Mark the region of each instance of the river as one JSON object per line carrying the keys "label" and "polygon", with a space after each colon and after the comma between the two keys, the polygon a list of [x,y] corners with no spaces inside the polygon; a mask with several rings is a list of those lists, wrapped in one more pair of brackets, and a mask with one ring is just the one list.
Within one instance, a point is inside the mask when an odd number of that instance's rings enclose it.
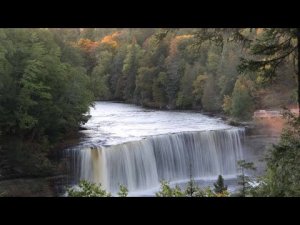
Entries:
{"label": "river", "polygon": [[83,179],[93,182],[102,184],[106,190],[116,193],[120,184],[128,186],[130,196],[153,196],[159,188],[161,180],[166,180],[174,184],[184,185],[192,177],[201,185],[211,185],[221,173],[232,191],[236,186],[236,177],[238,173],[236,161],[243,158],[244,128],[239,128],[227,125],[222,119],[209,117],[197,112],[187,111],[164,111],[147,109],[137,106],[128,104],[107,102],[96,102],[90,112],[91,118],[83,127],[82,133],[84,134],[79,145],[67,151],[70,159],[70,169],[72,176],[72,185],[76,184],[79,180]]}

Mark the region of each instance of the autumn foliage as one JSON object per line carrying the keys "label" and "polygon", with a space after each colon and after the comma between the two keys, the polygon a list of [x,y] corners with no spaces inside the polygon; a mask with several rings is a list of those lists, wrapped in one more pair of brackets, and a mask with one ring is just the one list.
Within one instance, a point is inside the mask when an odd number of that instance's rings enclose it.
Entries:
{"label": "autumn foliage", "polygon": [[90,53],[94,51],[100,46],[104,44],[111,46],[113,48],[114,48],[118,47],[118,43],[117,38],[120,36],[121,32],[115,32],[111,34],[110,34],[97,41],[93,41],[89,39],[84,38],[80,38],[77,42],[72,44],[74,47],[78,47],[84,51],[85,52]]}
{"label": "autumn foliage", "polygon": [[95,42],[89,39],[87,39],[81,38],[76,44],[78,47],[87,52],[91,52],[95,50],[99,45],[99,42]]}
{"label": "autumn foliage", "polygon": [[99,41],[100,44],[106,44],[112,46],[114,48],[116,48],[118,45],[117,38],[120,36],[121,32],[114,32],[113,34],[109,35],[106,36]]}

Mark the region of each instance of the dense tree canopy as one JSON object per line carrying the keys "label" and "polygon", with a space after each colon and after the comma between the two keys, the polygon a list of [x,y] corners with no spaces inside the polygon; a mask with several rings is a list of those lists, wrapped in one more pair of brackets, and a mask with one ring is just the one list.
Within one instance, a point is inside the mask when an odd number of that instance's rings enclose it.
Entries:
{"label": "dense tree canopy", "polygon": [[[206,112],[224,113],[238,120],[250,120],[254,110],[262,108],[278,108],[295,104],[300,99],[297,82],[299,86],[298,53],[299,30],[290,28],[239,29],[220,28],[200,29],[132,29],[124,28],[112,29],[83,28],[61,29],[0,29],[0,127],[1,149],[11,165],[32,168],[24,172],[32,175],[34,171],[40,171],[49,166],[48,151],[53,145],[61,141],[72,132],[76,132],[81,124],[87,121],[89,108],[94,100],[108,100],[129,102],[144,106],[165,109],[196,109]],[[297,142],[289,139],[277,146],[276,153]],[[270,177],[281,168],[281,166],[269,168]],[[277,165],[277,155],[272,155],[272,164]],[[276,90],[280,90],[281,98],[269,98],[276,95]],[[280,195],[290,195],[281,192]],[[298,98],[294,96],[298,92]]]}
{"label": "dense tree canopy", "polygon": [[[88,118],[86,114],[93,98],[91,93],[88,88],[90,78],[87,76],[86,71],[81,62],[83,62],[81,54],[58,37],[59,33],[56,30],[50,31],[46,29],[0,29],[0,130],[3,141],[3,151],[7,151],[8,158],[11,153],[16,151],[23,155],[22,159],[29,157],[25,164],[31,163],[37,166],[43,163],[45,155],[45,151],[48,147],[47,143],[55,143],[63,138],[65,135],[78,129],[81,123],[86,122]],[[21,165],[16,156],[10,159],[18,161],[8,163],[11,165],[17,164]],[[36,160],[31,157],[33,149],[37,157]],[[29,142],[33,142],[40,146],[35,146]],[[33,171],[39,171],[37,168]],[[12,142],[8,141],[13,138]]]}
{"label": "dense tree canopy", "polygon": [[[53,129],[62,131],[75,127],[82,121],[92,94],[99,100],[121,100],[146,106],[162,108],[197,108],[206,111],[220,111],[242,119],[249,119],[253,111],[260,106],[261,99],[256,96],[257,91],[264,89],[271,89],[274,83],[279,83],[283,81],[274,77],[293,79],[298,71],[285,70],[284,66],[297,67],[297,29],[151,29],[90,29],[4,29],[0,31],[1,89],[1,132],[9,134],[35,135],[57,133]],[[68,113],[64,100],[71,106],[77,104],[85,106]],[[296,82],[290,82],[287,92],[295,93]],[[56,123],[47,122],[47,113],[51,114]],[[271,78],[273,83],[266,83]],[[43,107],[52,108],[45,111]]]}
{"label": "dense tree canopy", "polygon": [[[1,39],[1,90],[0,100],[1,104],[1,118],[0,125],[2,134],[24,136],[36,139],[45,135],[51,138],[78,127],[80,123],[86,121],[86,117],[84,115],[87,111],[91,101],[91,95],[87,88],[89,80],[83,67],[79,65],[75,66],[70,63],[64,61],[62,57],[63,53],[67,48],[61,49],[59,45],[55,41],[55,34],[46,30],[38,29],[10,29],[6,30],[0,30],[2,38]],[[70,62],[72,59],[71,52],[68,52]]]}
{"label": "dense tree canopy", "polygon": [[[265,100],[263,95],[257,96],[258,91],[272,92],[272,85],[284,86],[283,80],[293,80],[297,72],[285,69],[290,68],[296,63],[294,56],[296,47],[294,30],[268,29],[229,29],[118,29],[104,35],[94,34],[92,39],[85,41],[93,47],[89,54],[92,59],[86,59],[95,63],[91,75],[91,89],[98,100],[120,100],[150,107],[165,108],[172,109],[177,108],[182,109],[195,108],[211,112],[224,112],[238,119],[250,119],[254,110],[260,107]],[[284,60],[277,63],[274,72],[278,71],[277,79],[272,79],[272,83],[266,81],[271,77],[269,73],[262,73],[258,66],[266,62],[266,58],[260,56],[266,51],[258,51],[268,39],[274,40],[281,48],[273,48],[272,53],[287,56]],[[289,86],[283,89],[288,96],[292,96],[298,88],[296,82],[289,82]],[[85,53],[87,48],[81,44],[83,35],[79,35],[77,45]],[[283,102],[270,102],[269,107],[281,107]],[[276,59],[268,52],[271,62]],[[288,104],[296,103],[296,97],[293,101],[289,100]]]}

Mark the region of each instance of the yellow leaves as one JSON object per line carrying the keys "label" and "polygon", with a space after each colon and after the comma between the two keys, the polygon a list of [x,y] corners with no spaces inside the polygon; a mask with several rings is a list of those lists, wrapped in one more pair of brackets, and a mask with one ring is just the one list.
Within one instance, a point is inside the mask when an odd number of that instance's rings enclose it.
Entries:
{"label": "yellow leaves", "polygon": [[85,51],[86,52],[91,52],[96,51],[94,50],[100,46],[100,45],[105,44],[112,46],[114,48],[116,48],[118,45],[117,38],[120,36],[121,32],[115,32],[111,34],[106,36],[100,40],[98,41],[93,41],[89,39],[82,38],[80,39],[75,43],[71,43],[74,47],[78,47]]}
{"label": "yellow leaves", "polygon": [[113,38],[110,34],[109,36],[105,36],[100,42],[102,44],[106,44],[110,45],[115,48],[115,46],[116,48],[118,44],[117,43],[114,39],[113,41]]}
{"label": "yellow leaves", "polygon": [[99,43],[97,42],[91,41],[93,40],[81,38],[76,44],[75,42],[75,46],[76,46],[87,52],[91,52],[95,50],[99,45]]}
{"label": "yellow leaves", "polygon": [[121,32],[115,32],[110,35],[108,35],[103,38],[99,41],[99,44],[107,44],[113,47],[114,48],[116,48],[118,45],[118,43],[116,39],[121,35]]}
{"label": "yellow leaves", "polygon": [[179,35],[175,37],[175,40],[180,41],[186,39],[192,38],[194,35],[187,34],[189,35]]}

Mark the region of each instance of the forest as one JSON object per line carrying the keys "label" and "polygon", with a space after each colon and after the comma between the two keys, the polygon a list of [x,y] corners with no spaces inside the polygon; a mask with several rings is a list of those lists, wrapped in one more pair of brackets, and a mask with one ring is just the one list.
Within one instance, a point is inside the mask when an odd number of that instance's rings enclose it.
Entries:
{"label": "forest", "polygon": [[[28,177],[39,177],[52,176],[63,173],[56,159],[64,147],[64,143],[77,138],[79,129],[89,120],[89,108],[97,101],[108,101],[129,103],[152,109],[167,110],[195,110],[205,114],[221,115],[237,123],[251,121],[254,111],[262,109],[279,110],[283,108],[297,107],[299,99],[298,44],[299,30],[290,28],[245,28],[241,29],[217,28],[204,29],[196,28],[164,29],[158,28],[75,28],[16,28],[12,29],[0,29],[0,180]],[[290,126],[268,160],[267,180],[272,184],[259,193],[272,196],[300,196],[299,178],[299,121],[294,115],[288,114]],[[293,169],[294,175],[287,178]]]}

